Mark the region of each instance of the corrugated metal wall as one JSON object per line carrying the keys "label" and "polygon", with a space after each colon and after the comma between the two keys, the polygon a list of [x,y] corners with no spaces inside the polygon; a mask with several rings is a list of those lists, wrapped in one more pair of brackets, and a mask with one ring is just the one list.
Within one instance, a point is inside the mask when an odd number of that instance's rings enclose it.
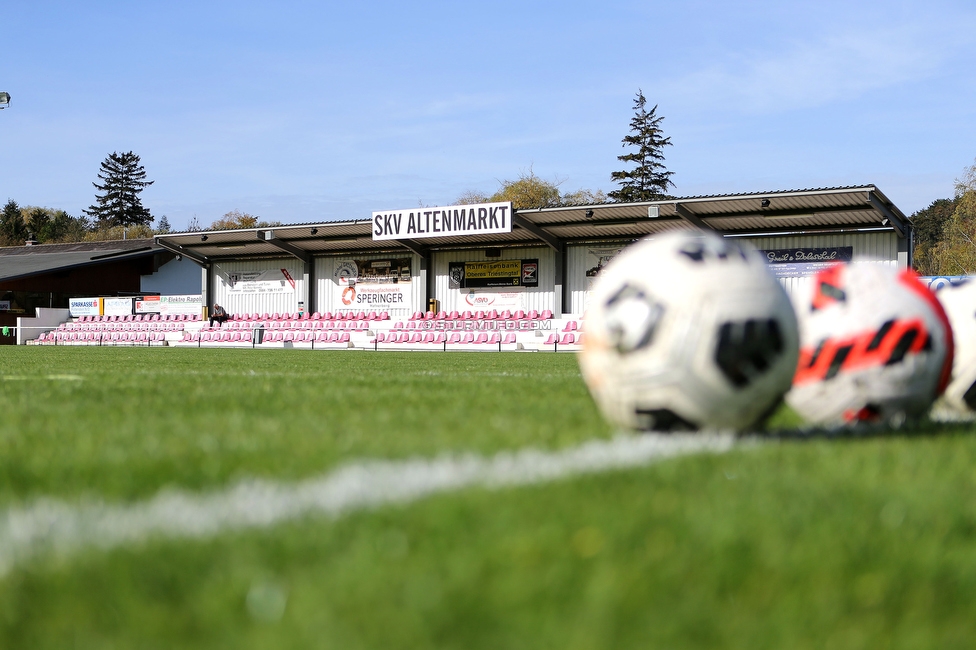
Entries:
{"label": "corrugated metal wall", "polygon": [[480,289],[475,291],[490,293],[494,291],[522,293],[522,310],[554,310],[555,270],[555,252],[549,247],[533,247],[531,248],[502,248],[500,258],[487,258],[481,249],[458,251],[434,252],[433,257],[433,267],[435,275],[435,290],[434,297],[440,301],[440,308],[449,312],[453,310],[463,311],[474,309],[464,300],[471,290],[449,288],[449,262],[475,262],[502,259],[539,259],[539,286],[507,289]]}
{"label": "corrugated metal wall", "polygon": [[411,268],[412,280],[410,303],[401,309],[377,309],[377,311],[387,311],[394,317],[401,317],[408,316],[417,311],[426,311],[425,297],[426,291],[420,280],[421,258],[417,255],[404,252],[403,254],[351,255],[324,257],[315,258],[316,297],[317,311],[322,312],[334,312],[350,309],[341,303],[341,291],[335,278],[335,271],[337,263],[350,260],[375,260],[405,257],[411,258]]}
{"label": "corrugated metal wall", "polygon": [[[208,307],[216,303],[224,306],[228,313],[293,313],[298,311],[300,302],[307,302],[304,278],[303,262],[291,257],[279,259],[246,261],[227,261],[213,264],[213,295],[210,300]],[[228,274],[235,273],[274,271],[280,269],[286,269],[295,282],[295,287],[280,293],[243,293],[231,291]]]}
{"label": "corrugated metal wall", "polygon": [[[765,250],[800,248],[826,248],[852,246],[854,261],[870,261],[892,266],[898,266],[898,235],[893,232],[873,232],[871,233],[857,233],[789,236],[785,237],[759,237],[738,239],[748,243],[755,248]],[[797,277],[799,278],[780,278],[780,281],[790,296],[804,292],[809,282],[809,278]]]}
{"label": "corrugated metal wall", "polygon": [[[893,232],[858,233],[741,238],[736,240],[744,241],[758,249],[825,248],[852,246],[855,261],[872,261],[894,266],[898,265],[898,235]],[[585,311],[589,288],[593,278],[586,278],[587,267],[593,263],[589,253],[590,249],[607,249],[619,246],[594,244],[582,246],[571,246],[567,248],[567,273],[568,303],[563,311],[579,315]],[[799,293],[810,280],[806,278],[782,278],[781,282],[789,294]]]}

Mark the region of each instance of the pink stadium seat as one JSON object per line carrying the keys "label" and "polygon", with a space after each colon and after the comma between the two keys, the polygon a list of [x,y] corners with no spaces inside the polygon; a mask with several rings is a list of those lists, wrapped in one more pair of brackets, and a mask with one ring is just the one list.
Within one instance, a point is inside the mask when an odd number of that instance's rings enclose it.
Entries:
{"label": "pink stadium seat", "polygon": [[252,341],[252,334],[250,330],[245,330],[240,333],[242,342],[248,342],[248,343]]}
{"label": "pink stadium seat", "polygon": [[445,320],[447,317],[447,312],[445,311],[440,311],[434,316],[435,320]]}
{"label": "pink stadium seat", "polygon": [[294,336],[293,332],[289,331],[285,331],[283,341],[286,342],[290,342],[294,341]]}
{"label": "pink stadium seat", "polygon": [[348,332],[344,332],[340,334],[339,338],[339,342],[342,343],[348,343],[350,340],[350,336]]}
{"label": "pink stadium seat", "polygon": [[321,313],[317,311],[312,314],[312,320],[316,321],[320,321],[322,317]]}
{"label": "pink stadium seat", "polygon": [[526,314],[524,310],[519,309],[514,312],[513,317],[514,319],[518,320],[522,320],[526,318]]}
{"label": "pink stadium seat", "polygon": [[448,315],[448,319],[451,320],[456,320],[460,318],[460,313],[456,310],[452,310]]}
{"label": "pink stadium seat", "polygon": [[512,313],[510,310],[504,310],[499,314],[498,318],[505,320],[509,320],[513,318]]}
{"label": "pink stadium seat", "polygon": [[324,330],[320,330],[315,332],[315,336],[314,341],[317,342],[327,342],[329,337],[329,332]]}
{"label": "pink stadium seat", "polygon": [[426,332],[423,336],[423,343],[430,344],[435,342],[435,334],[432,332]]}
{"label": "pink stadium seat", "polygon": [[434,336],[433,343],[438,344],[443,344],[447,342],[447,334],[443,332],[439,332]]}
{"label": "pink stadium seat", "polygon": [[474,317],[475,320],[485,320],[486,316],[485,312],[480,310],[479,310],[475,312]]}
{"label": "pink stadium seat", "polygon": [[424,334],[421,332],[414,332],[411,336],[409,342],[412,343],[423,343]]}
{"label": "pink stadium seat", "polygon": [[365,312],[364,311],[360,311],[355,315],[355,320],[366,320],[367,316]]}
{"label": "pink stadium seat", "polygon": [[339,342],[339,332],[333,331],[329,333],[328,342],[332,343],[336,343]]}
{"label": "pink stadium seat", "polygon": [[334,318],[332,313],[328,311],[327,311],[322,314],[322,319],[325,320],[333,320],[333,317]]}
{"label": "pink stadium seat", "polygon": [[541,312],[540,317],[543,320],[548,320],[553,318],[553,312],[550,310],[546,309]]}
{"label": "pink stadium seat", "polygon": [[479,344],[483,344],[488,342],[488,332],[479,332],[476,337],[474,343]]}
{"label": "pink stadium seat", "polygon": [[537,320],[539,317],[539,312],[533,309],[528,311],[527,318],[530,320]]}
{"label": "pink stadium seat", "polygon": [[231,335],[231,339],[229,339],[233,342],[237,342],[241,341],[241,332],[239,331],[234,331]]}
{"label": "pink stadium seat", "polygon": [[516,342],[516,337],[515,333],[509,333],[505,335],[502,344],[506,345],[515,344]]}
{"label": "pink stadium seat", "polygon": [[461,339],[461,334],[457,332],[452,332],[449,336],[447,343],[454,344],[460,343]]}
{"label": "pink stadium seat", "polygon": [[498,319],[498,312],[494,309],[490,309],[485,315],[485,319],[490,320],[494,320]]}
{"label": "pink stadium seat", "polygon": [[370,321],[374,321],[379,319],[377,312],[373,311],[371,311],[366,314],[366,319]]}
{"label": "pink stadium seat", "polygon": [[414,312],[410,319],[411,320],[418,320],[423,319],[424,315],[423,312],[417,311],[418,312]]}
{"label": "pink stadium seat", "polygon": [[379,317],[378,320],[390,320],[390,316],[388,312],[387,311],[383,311],[378,314]]}
{"label": "pink stadium seat", "polygon": [[282,318],[280,313],[275,312],[275,313],[272,314],[271,318],[276,321],[280,321],[281,319]]}
{"label": "pink stadium seat", "polygon": [[545,345],[552,345],[558,343],[558,335],[555,333],[550,333],[550,334],[544,344]]}
{"label": "pink stadium seat", "polygon": [[501,337],[499,333],[493,332],[488,338],[488,344],[499,344],[501,341]]}
{"label": "pink stadium seat", "polygon": [[434,318],[434,312],[430,311],[424,312],[423,319],[428,320],[430,320]]}
{"label": "pink stadium seat", "polygon": [[401,321],[397,321],[394,325],[392,329],[396,331],[402,330],[404,327],[404,323]]}
{"label": "pink stadium seat", "polygon": [[565,333],[560,341],[560,345],[571,345],[575,343],[575,335],[572,333]]}
{"label": "pink stadium seat", "polygon": [[460,316],[461,321],[462,320],[470,320],[474,318],[474,317],[471,311],[464,311]]}
{"label": "pink stadium seat", "polygon": [[474,343],[475,339],[474,333],[470,332],[466,332],[462,337],[460,342],[463,344],[469,344]]}
{"label": "pink stadium seat", "polygon": [[562,331],[565,332],[573,332],[577,330],[578,326],[577,321],[572,320],[567,322]]}
{"label": "pink stadium seat", "polygon": [[581,345],[583,344],[583,340],[584,334],[581,332],[577,335],[576,339],[576,343],[577,345]]}

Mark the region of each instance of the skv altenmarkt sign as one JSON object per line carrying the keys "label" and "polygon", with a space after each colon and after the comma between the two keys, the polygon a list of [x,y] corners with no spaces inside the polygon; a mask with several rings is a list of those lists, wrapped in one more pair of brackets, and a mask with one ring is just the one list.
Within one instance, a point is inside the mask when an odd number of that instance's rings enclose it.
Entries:
{"label": "skv altenmarkt sign", "polygon": [[506,233],[512,231],[512,202],[498,202],[481,204],[449,206],[378,212],[372,212],[372,237],[374,241]]}

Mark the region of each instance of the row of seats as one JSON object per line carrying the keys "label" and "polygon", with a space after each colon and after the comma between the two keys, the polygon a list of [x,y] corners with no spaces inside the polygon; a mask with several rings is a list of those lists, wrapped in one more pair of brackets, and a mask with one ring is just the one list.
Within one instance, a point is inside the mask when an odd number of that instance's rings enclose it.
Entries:
{"label": "row of seats", "polygon": [[[240,330],[251,330],[263,327],[267,330],[339,330],[364,331],[370,329],[370,321],[366,320],[332,321],[321,320],[315,321],[311,320],[259,321],[229,321],[220,326],[221,329]],[[212,328],[205,324],[204,330],[218,329],[216,325]]]}
{"label": "row of seats", "polygon": [[156,321],[197,321],[201,320],[200,314],[167,314],[163,315],[156,313],[157,314],[115,315],[104,315],[82,316],[78,318],[76,322],[86,323],[129,322]]}
{"label": "row of seats", "polygon": [[130,343],[147,344],[154,342],[165,342],[165,336],[164,332],[132,331],[117,331],[111,332],[89,331],[73,331],[69,332],[61,331],[52,331],[44,334],[37,338],[37,343],[58,345],[63,344],[69,345],[74,344],[90,345],[97,344],[126,344]]}
{"label": "row of seats", "polygon": [[547,309],[542,311],[532,310],[527,311],[521,310],[512,311],[508,310],[498,311],[493,309],[486,311],[465,311],[461,312],[456,310],[450,312],[440,311],[436,313],[432,311],[422,312],[414,312],[410,319],[411,321],[426,320],[548,320],[553,318],[553,312]]}
{"label": "row of seats", "polygon": [[[310,343],[348,343],[350,339],[349,332],[331,331],[292,331],[274,330],[263,337],[263,343],[282,343],[287,342]],[[209,342],[222,343],[251,343],[253,339],[251,330],[228,330],[220,331],[184,332],[183,343],[205,343]]]}
{"label": "row of seats", "polygon": [[[464,327],[458,327],[457,324],[470,322],[479,323],[489,322],[500,323],[510,322],[514,324],[513,329],[525,331],[529,329],[530,319],[502,319],[500,318],[493,321],[469,321],[462,319],[446,319],[442,321],[445,325],[443,329],[449,330],[454,329],[462,330]],[[417,330],[428,330],[434,327],[433,321],[421,320],[397,321],[391,330],[396,331],[406,330],[410,331]],[[567,332],[577,331],[582,329],[582,323],[574,320],[570,320],[564,326],[562,331]],[[501,330],[508,329],[501,325],[495,329]],[[472,329],[489,329],[476,326]]]}
{"label": "row of seats", "polygon": [[449,333],[443,332],[437,332],[401,331],[403,332],[380,333],[369,343],[376,344],[475,344],[507,345],[516,343],[516,337],[515,333],[509,333],[504,336],[497,332],[481,332],[477,333],[471,332],[453,332]]}
{"label": "row of seats", "polygon": [[330,312],[298,313],[237,313],[229,315],[229,320],[234,321],[291,321],[312,320],[316,321],[323,320],[354,320],[377,321],[390,319],[389,313],[372,311],[368,312],[362,311],[357,312],[349,311],[334,313]]}
{"label": "row of seats", "polygon": [[67,322],[59,324],[57,331],[174,331],[183,331],[185,323],[180,321],[131,321],[127,322]]}
{"label": "row of seats", "polygon": [[554,345],[580,345],[583,341],[583,332],[576,335],[572,333],[565,333],[561,336],[557,333],[551,333],[544,343],[545,346]]}

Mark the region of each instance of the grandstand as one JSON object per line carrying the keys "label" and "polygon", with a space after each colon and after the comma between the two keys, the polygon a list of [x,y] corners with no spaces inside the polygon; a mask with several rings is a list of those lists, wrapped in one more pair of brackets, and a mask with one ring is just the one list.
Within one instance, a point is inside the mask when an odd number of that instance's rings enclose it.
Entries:
{"label": "grandstand", "polygon": [[[159,235],[150,245],[104,252],[65,250],[55,255],[28,247],[0,250],[0,291],[9,288],[18,304],[29,305],[32,295],[38,315],[17,317],[17,343],[53,344],[396,350],[568,351],[579,347],[581,322],[595,277],[609,260],[635,240],[676,229],[710,230],[744,241],[761,251],[788,293],[798,290],[813,273],[836,260],[866,260],[904,268],[911,265],[912,235],[910,220],[873,185],[669,199],[661,201],[517,210],[509,203],[419,208],[374,213],[373,219]],[[129,284],[112,293],[108,264],[130,259]],[[233,315],[225,328],[206,328],[207,308],[217,302]],[[73,276],[83,271],[103,284],[76,282]],[[106,322],[78,320],[84,316],[120,317]],[[97,293],[79,293],[81,287],[97,288]],[[47,308],[36,302],[46,294]],[[175,314],[194,318],[173,321]]]}
{"label": "grandstand", "polygon": [[406,319],[393,321],[388,312],[286,313],[254,313],[234,314],[221,326],[211,326],[197,314],[101,316],[83,316],[64,322],[29,343],[36,345],[212,347],[217,348],[272,348],[444,351],[578,351],[583,339],[583,321],[575,318],[556,319],[550,310],[489,311],[416,312]]}

